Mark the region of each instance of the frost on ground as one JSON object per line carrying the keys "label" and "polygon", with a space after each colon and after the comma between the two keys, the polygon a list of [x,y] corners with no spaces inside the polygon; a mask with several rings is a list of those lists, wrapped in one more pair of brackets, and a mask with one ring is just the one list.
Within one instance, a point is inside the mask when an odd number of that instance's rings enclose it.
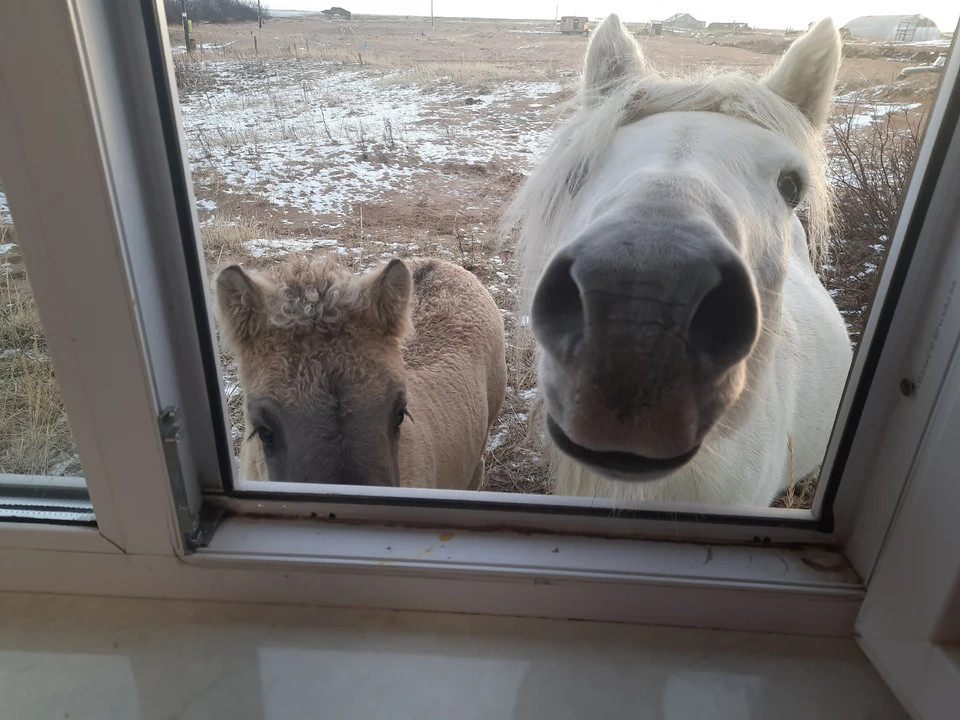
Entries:
{"label": "frost on ground", "polygon": [[[330,62],[274,58],[259,60],[221,60],[195,61],[214,78],[213,90],[191,93],[181,101],[191,163],[214,170],[220,192],[253,193],[275,206],[322,216],[352,212],[354,205],[385,199],[390,192],[416,192],[418,186],[443,174],[445,164],[482,165],[496,160],[525,167],[546,142],[552,118],[536,100],[549,100],[563,89],[555,82],[506,82],[487,95],[472,98],[467,91],[448,85],[429,87],[404,82],[400,71],[375,73]],[[453,182],[445,189],[456,196],[457,188]]]}

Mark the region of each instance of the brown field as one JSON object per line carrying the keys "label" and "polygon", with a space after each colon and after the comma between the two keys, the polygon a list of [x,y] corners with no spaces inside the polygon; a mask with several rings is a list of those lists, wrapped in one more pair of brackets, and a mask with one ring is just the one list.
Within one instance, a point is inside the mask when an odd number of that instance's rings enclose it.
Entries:
{"label": "brown field", "polygon": [[[488,448],[486,490],[549,493],[550,481],[529,421],[537,386],[530,347],[518,338],[511,246],[497,243],[500,212],[573,97],[587,38],[555,34],[551,22],[440,19],[434,32],[423,18],[360,17],[346,23],[311,17],[269,19],[260,32],[254,24],[194,26],[198,52],[184,54],[182,30],[169,28],[209,274],[234,261],[253,268],[275,263],[287,252],[334,252],[348,265],[362,271],[392,256],[440,255],[461,263],[483,280],[502,309],[507,324],[510,376],[507,402]],[[18,350],[0,358],[0,472],[62,472],[71,447],[48,359],[45,374],[25,366],[31,341],[37,358],[42,355],[42,332],[24,330],[23,309],[14,318],[0,317],[18,332],[2,334],[3,348]],[[887,46],[860,46],[843,62],[837,95],[860,103],[838,105],[838,119],[866,112],[866,125],[906,126],[929,107],[939,75],[920,75],[898,82],[898,73],[930,50],[901,48],[892,60]],[[758,76],[773,65],[783,48],[782,33],[747,36],[641,37],[644,51],[660,70],[681,73],[725,67]],[[22,307],[30,289],[0,253],[7,277],[1,284],[9,306]],[[225,381],[236,437],[240,422],[240,398],[233,362],[225,357]],[[38,439],[57,436],[55,457],[37,458]],[[786,503],[798,507],[809,502],[811,484],[793,491]],[[24,374],[39,378],[46,391],[24,389]],[[905,103],[916,106],[890,116],[885,108]],[[857,286],[872,285],[872,277],[863,276]],[[16,357],[18,365],[5,364],[4,357]]]}

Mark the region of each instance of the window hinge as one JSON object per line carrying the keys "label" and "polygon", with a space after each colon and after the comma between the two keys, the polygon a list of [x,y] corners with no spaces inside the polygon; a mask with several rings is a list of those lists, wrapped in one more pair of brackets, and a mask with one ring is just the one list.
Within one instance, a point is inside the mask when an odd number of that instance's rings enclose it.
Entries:
{"label": "window hinge", "polygon": [[197,513],[191,509],[180,456],[179,440],[182,429],[179,423],[178,407],[167,407],[159,414],[159,423],[169,480],[175,505],[177,522],[183,539],[184,551],[189,554],[208,543],[223,516],[223,509],[202,505]]}

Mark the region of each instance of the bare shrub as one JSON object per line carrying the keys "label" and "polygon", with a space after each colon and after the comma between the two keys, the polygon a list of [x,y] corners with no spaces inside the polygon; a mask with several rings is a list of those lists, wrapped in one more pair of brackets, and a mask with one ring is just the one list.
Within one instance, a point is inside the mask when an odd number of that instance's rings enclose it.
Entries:
{"label": "bare shrub", "polygon": [[[215,23],[223,23],[253,21],[258,20],[258,9],[256,0],[187,0],[186,5],[188,16],[191,20]],[[167,23],[172,25],[181,23],[181,0],[164,0],[163,7]],[[263,17],[268,17],[268,9],[263,5],[261,10]]]}
{"label": "bare shrub", "polygon": [[914,164],[926,118],[924,114],[903,109],[880,113],[860,96],[844,108],[845,114],[832,122],[829,134],[831,149],[831,179],[836,195],[837,216],[831,258],[824,271],[825,282],[847,323],[852,341],[858,342],[868,306],[873,296],[879,268],[897,219],[902,196]]}

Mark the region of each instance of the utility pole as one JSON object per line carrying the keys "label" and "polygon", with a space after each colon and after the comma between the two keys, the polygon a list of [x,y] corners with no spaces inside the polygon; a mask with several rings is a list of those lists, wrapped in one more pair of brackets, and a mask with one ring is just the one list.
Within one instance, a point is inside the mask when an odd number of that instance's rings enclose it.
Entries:
{"label": "utility pole", "polygon": [[186,52],[191,52],[189,27],[187,13],[186,0],[181,0],[182,21],[184,33]]}
{"label": "utility pole", "polygon": [[434,8],[433,4],[433,0],[431,0],[431,20],[432,30],[435,32]]}
{"label": "utility pole", "polygon": [[258,0],[258,25],[261,30],[262,28],[262,15],[261,0]]}

